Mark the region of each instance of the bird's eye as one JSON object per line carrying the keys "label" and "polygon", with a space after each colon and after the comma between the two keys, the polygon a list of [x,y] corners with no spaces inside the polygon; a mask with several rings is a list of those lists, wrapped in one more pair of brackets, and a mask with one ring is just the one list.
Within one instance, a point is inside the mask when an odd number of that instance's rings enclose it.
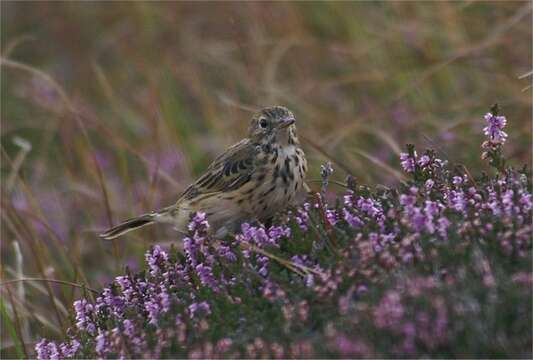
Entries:
{"label": "bird's eye", "polygon": [[266,119],[265,118],[261,118],[259,122],[260,127],[264,129],[265,128],[267,128],[268,124]]}

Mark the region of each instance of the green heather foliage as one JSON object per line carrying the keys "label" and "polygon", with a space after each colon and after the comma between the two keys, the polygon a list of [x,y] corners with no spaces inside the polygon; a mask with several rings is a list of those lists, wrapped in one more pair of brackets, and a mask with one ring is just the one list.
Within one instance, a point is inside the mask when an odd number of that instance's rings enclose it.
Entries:
{"label": "green heather foliage", "polygon": [[189,234],[183,241],[183,252],[152,247],[146,254],[145,271],[119,276],[93,300],[83,299],[75,301],[75,322],[66,341],[59,343],[42,340],[35,346],[39,358],[162,358],[204,358],[237,357],[249,358],[400,357],[531,357],[532,288],[531,259],[532,212],[531,179],[529,171],[504,167],[503,146],[508,136],[503,130],[507,122],[495,105],[486,116],[484,156],[496,170],[495,174],[472,177],[461,167],[451,167],[430,149],[420,156],[412,145],[401,155],[402,165],[412,178],[394,189],[381,186],[374,189],[360,185],[351,176],[346,180],[346,193],[340,198],[328,197],[328,182],[333,170],[329,163],[322,167],[322,189],[300,207],[280,216],[273,226],[244,223],[239,234],[220,241],[210,238],[205,214],[197,213],[190,221]]}

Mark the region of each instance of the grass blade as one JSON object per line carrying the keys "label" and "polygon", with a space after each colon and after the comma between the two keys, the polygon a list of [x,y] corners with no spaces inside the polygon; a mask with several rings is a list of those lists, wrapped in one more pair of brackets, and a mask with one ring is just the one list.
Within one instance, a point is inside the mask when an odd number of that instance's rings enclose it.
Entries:
{"label": "grass blade", "polygon": [[14,323],[11,319],[8,312],[3,300],[0,298],[0,311],[2,318],[1,323],[4,324],[14,343],[16,353],[18,358],[28,358],[25,356],[25,352],[22,345],[23,343]]}

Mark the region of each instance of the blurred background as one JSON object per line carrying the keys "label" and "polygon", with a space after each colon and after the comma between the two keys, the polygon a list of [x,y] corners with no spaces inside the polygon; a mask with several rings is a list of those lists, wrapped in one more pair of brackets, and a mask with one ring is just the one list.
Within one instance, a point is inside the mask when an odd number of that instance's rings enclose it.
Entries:
{"label": "blurred background", "polygon": [[[171,243],[175,237],[170,228],[162,226],[143,229],[112,243],[97,238],[98,232],[123,219],[173,203],[179,194],[223,149],[245,136],[252,111],[266,105],[283,104],[295,112],[299,134],[311,165],[308,179],[318,179],[319,165],[328,160],[333,162],[335,178],[342,181],[349,172],[362,183],[394,185],[404,178],[397,158],[405,143],[415,143],[419,151],[434,147],[440,158],[465,165],[471,172],[489,171],[479,158],[484,114],[497,101],[507,117],[509,138],[504,151],[516,166],[531,162],[531,78],[519,78],[532,70],[532,14],[530,2],[412,2],[342,3],[308,2],[277,3],[97,2],[2,2],[1,57],[2,281],[19,278],[49,278],[70,282],[66,284],[38,281],[15,282],[1,287],[2,313],[11,315],[31,346],[41,336],[60,337],[70,324],[68,313],[73,300],[86,290],[79,284],[98,289],[127,267],[138,271],[145,250],[154,242]],[[2,332],[1,355],[11,354],[13,344],[5,327]]]}

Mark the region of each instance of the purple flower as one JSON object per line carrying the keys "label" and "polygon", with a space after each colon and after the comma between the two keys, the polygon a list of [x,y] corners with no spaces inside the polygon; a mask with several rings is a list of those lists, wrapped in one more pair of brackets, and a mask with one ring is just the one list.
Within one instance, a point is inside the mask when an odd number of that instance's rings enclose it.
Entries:
{"label": "purple flower", "polygon": [[195,268],[196,272],[198,275],[202,284],[203,285],[212,289],[215,290],[217,289],[217,283],[214,276],[212,267],[207,265],[203,263],[199,263]]}
{"label": "purple flower", "polygon": [[193,232],[199,230],[207,231],[205,230],[209,229],[209,226],[206,213],[202,212],[197,212],[193,217],[192,221],[189,223],[188,227],[189,231]]}
{"label": "purple flower", "polygon": [[359,227],[363,225],[363,223],[360,218],[350,213],[350,211],[345,208],[342,209],[343,213],[343,219],[352,227]]}
{"label": "purple flower", "polygon": [[421,168],[423,168],[425,167],[430,163],[431,159],[428,155],[424,155],[422,156],[421,156],[417,163]]}
{"label": "purple flower", "polygon": [[296,222],[301,230],[303,231],[307,231],[308,229],[308,225],[310,220],[309,215],[309,213],[311,206],[310,204],[306,202],[303,206],[298,209],[295,218]]}
{"label": "purple flower", "polygon": [[460,186],[464,181],[463,177],[458,176],[454,176],[452,180],[452,183],[456,186]]}
{"label": "purple flower", "polygon": [[400,157],[401,165],[405,172],[412,173],[415,171],[416,159],[417,155],[415,150],[414,154],[414,158],[412,157],[407,153],[401,152]]}
{"label": "purple flower", "polygon": [[268,231],[268,235],[273,242],[276,244],[281,237],[290,238],[291,234],[290,228],[289,227],[281,226],[271,226]]}
{"label": "purple flower", "polygon": [[78,340],[74,339],[69,343],[62,343],[60,346],[60,350],[64,358],[74,358],[76,354],[80,347],[80,343]]}
{"label": "purple flower", "polygon": [[524,192],[520,194],[520,197],[519,202],[522,206],[523,212],[525,214],[533,208],[532,195],[526,192]]}
{"label": "purple flower", "polygon": [[229,246],[225,245],[220,245],[218,249],[218,252],[219,256],[220,256],[231,262],[235,262],[237,261],[237,257],[235,253],[231,251],[231,249]]}
{"label": "purple flower", "polygon": [[336,225],[337,221],[337,215],[335,210],[331,209],[327,209],[326,212],[326,217],[328,221],[329,224],[333,226]]}
{"label": "purple flower", "polygon": [[403,306],[401,302],[401,297],[399,293],[390,289],[384,296],[378,305],[373,311],[374,319],[375,323],[378,328],[392,328],[398,326],[400,322],[404,315],[405,311]]}
{"label": "purple flower", "polygon": [[104,355],[107,349],[106,348],[106,338],[104,332],[99,332],[96,338],[96,342],[95,349],[96,353],[100,355]]}
{"label": "purple flower", "polygon": [[74,302],[74,306],[76,322],[76,325],[79,330],[86,330],[90,334],[94,334],[96,328],[93,322],[92,317],[93,309],[93,305],[88,303],[86,299],[82,299]]}
{"label": "purple flower", "polygon": [[242,242],[254,244],[260,247],[271,246],[278,246],[278,242],[281,237],[290,237],[290,228],[281,226],[271,227],[268,231],[262,226],[253,226],[247,223],[243,223],[241,226],[241,234],[236,236],[237,241]]}
{"label": "purple flower", "polygon": [[467,204],[464,192],[461,190],[455,191],[457,190],[451,190],[448,196],[449,200],[449,206],[453,209],[462,213],[466,212],[466,208]]}
{"label": "purple flower", "polygon": [[35,350],[37,354],[37,358],[40,359],[49,359],[50,357],[50,355],[48,351],[48,341],[45,339],[40,340],[35,346]]}
{"label": "purple flower", "polygon": [[199,263],[212,259],[214,262],[213,256],[210,252],[210,249],[206,240],[209,227],[205,213],[198,212],[193,217],[188,227],[192,234],[189,236],[183,239],[183,246],[184,252],[189,263],[195,269]]}
{"label": "purple flower", "polygon": [[110,288],[104,288],[101,296],[97,298],[95,308],[98,312],[99,310],[105,307],[111,312],[112,312],[114,316],[121,317],[122,315],[125,304],[125,301],[123,297],[114,295]]}
{"label": "purple flower", "polygon": [[483,128],[484,134],[489,138],[489,142],[493,144],[504,144],[506,140],[508,135],[502,130],[506,125],[507,121],[505,116],[495,116],[489,112],[484,117],[488,124],[487,126]]}
{"label": "purple flower", "polygon": [[196,314],[200,311],[205,313],[205,314],[209,315],[211,312],[209,304],[205,301],[198,303],[195,302],[188,306],[188,308],[190,315],[191,319],[196,317]]}
{"label": "purple flower", "polygon": [[377,221],[378,223],[382,221],[384,217],[382,208],[380,203],[371,198],[366,198],[360,197],[357,201],[356,206],[359,210],[371,218]]}
{"label": "purple flower", "polygon": [[291,257],[291,261],[296,264],[303,266],[307,266],[310,265],[309,262],[308,256],[306,255],[295,255]]}
{"label": "purple flower", "polygon": [[191,264],[192,266],[196,266],[197,262],[196,257],[196,245],[190,237],[185,237],[183,240],[183,246],[184,252],[188,260]]}
{"label": "purple flower", "polygon": [[437,221],[437,231],[438,233],[443,239],[447,239],[447,230],[451,223],[450,222],[447,218],[443,217],[440,217]]}
{"label": "purple flower", "polygon": [[164,272],[168,261],[168,256],[166,252],[161,250],[161,249],[157,244],[152,250],[146,253],[145,257],[146,261],[149,266],[151,276],[155,276]]}

